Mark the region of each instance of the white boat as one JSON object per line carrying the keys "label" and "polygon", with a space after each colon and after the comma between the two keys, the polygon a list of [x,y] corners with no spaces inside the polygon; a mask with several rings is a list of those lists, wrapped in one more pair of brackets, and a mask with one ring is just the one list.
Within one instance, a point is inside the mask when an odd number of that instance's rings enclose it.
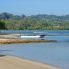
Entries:
{"label": "white boat", "polygon": [[21,35],[21,38],[44,38],[45,35]]}
{"label": "white boat", "polygon": [[46,35],[27,35],[15,34],[7,34],[5,35],[0,35],[0,38],[42,38]]}

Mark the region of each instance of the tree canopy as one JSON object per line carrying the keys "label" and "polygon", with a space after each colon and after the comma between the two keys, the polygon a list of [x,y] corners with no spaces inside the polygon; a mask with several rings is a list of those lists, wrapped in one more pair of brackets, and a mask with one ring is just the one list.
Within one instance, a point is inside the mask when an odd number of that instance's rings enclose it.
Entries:
{"label": "tree canopy", "polygon": [[0,29],[7,29],[12,30],[10,29],[15,30],[34,30],[38,29],[41,30],[39,29],[44,30],[69,30],[69,15],[62,16],[50,15],[44,14],[34,15],[28,16],[24,15],[24,14],[20,16],[21,15],[16,15],[9,13],[3,12],[5,13],[1,13],[0,16]]}

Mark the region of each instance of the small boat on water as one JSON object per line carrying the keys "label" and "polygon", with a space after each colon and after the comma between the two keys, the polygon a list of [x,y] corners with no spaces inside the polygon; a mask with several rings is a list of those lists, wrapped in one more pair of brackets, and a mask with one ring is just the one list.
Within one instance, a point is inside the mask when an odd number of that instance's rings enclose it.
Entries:
{"label": "small boat on water", "polygon": [[45,35],[21,35],[21,38],[44,38]]}
{"label": "small boat on water", "polygon": [[4,34],[2,35],[1,33],[0,38],[44,38],[45,35],[29,35],[17,34]]}

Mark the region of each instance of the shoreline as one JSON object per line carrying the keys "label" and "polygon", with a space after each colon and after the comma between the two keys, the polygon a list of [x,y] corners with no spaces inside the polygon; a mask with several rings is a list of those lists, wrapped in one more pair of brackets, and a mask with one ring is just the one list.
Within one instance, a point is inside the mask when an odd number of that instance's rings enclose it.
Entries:
{"label": "shoreline", "polygon": [[39,39],[30,39],[20,38],[20,34],[0,34],[0,44],[6,44],[19,43],[31,43],[44,42],[57,42],[57,40],[44,40],[43,38]]}
{"label": "shoreline", "polygon": [[48,42],[58,42],[55,40],[39,40],[27,39],[26,40],[22,39],[12,39],[4,38],[0,38],[0,44],[7,44],[20,43],[36,43],[45,42],[43,43]]}
{"label": "shoreline", "polygon": [[61,68],[54,67],[50,65],[37,62],[24,59],[17,57],[12,56],[0,55],[0,68],[3,69],[59,69]]}
{"label": "shoreline", "polygon": [[0,38],[0,44],[7,44],[20,43],[34,43],[47,42],[58,42],[55,40],[39,40],[27,39],[26,40],[22,39],[12,39],[4,38]]}

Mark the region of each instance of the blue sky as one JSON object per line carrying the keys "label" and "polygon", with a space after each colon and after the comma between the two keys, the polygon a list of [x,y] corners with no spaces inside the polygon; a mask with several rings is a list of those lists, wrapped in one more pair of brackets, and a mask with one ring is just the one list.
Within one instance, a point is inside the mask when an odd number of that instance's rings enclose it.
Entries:
{"label": "blue sky", "polygon": [[0,13],[5,12],[7,12],[20,15],[22,14],[29,15],[43,14],[50,14],[61,15],[65,15],[69,14],[69,0],[0,0]]}

